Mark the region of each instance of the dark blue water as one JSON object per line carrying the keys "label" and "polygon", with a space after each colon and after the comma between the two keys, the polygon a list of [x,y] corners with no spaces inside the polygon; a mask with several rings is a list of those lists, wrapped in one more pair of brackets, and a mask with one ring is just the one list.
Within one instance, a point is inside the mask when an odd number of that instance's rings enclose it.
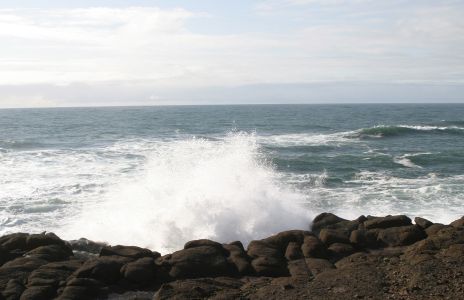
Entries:
{"label": "dark blue water", "polygon": [[[151,190],[143,195],[127,196],[118,202],[129,204],[136,197],[145,197],[138,206],[152,206],[150,192],[157,197],[156,203],[168,207],[171,201],[182,207],[194,200],[227,203],[236,201],[228,196],[238,189],[246,190],[248,194],[236,196],[244,203],[253,199],[279,207],[277,196],[292,199],[312,215],[321,211],[332,211],[348,217],[363,213],[379,214],[390,213],[404,213],[423,216],[444,222],[464,214],[464,105],[448,104],[364,105],[279,105],[86,108],[18,109],[0,110],[0,232],[40,228],[58,230],[82,221],[79,216],[91,205],[112,201],[114,190],[134,184],[142,190]],[[202,177],[202,181],[190,184],[178,174],[188,174]],[[142,181],[147,178],[165,180],[163,188]],[[217,181],[225,196],[218,196],[212,187]],[[204,230],[208,236],[222,236],[215,230]],[[237,182],[228,180],[232,173]],[[276,188],[275,194],[264,192]]]}

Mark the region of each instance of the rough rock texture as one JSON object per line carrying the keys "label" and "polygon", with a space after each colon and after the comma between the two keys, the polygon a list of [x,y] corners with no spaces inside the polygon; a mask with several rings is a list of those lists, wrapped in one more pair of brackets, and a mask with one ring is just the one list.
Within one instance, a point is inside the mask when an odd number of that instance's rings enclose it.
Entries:
{"label": "rough rock texture", "polygon": [[423,218],[415,218],[413,223],[407,216],[366,217],[362,216],[355,220],[346,220],[327,212],[315,217],[311,231],[294,230],[282,232],[267,238],[250,242],[246,249],[239,241],[226,244],[204,239],[187,242],[182,250],[163,256],[148,249],[131,246],[111,246],[82,239],[75,241],[65,242],[52,233],[34,234],[17,233],[0,237],[0,299],[234,299],[464,299],[464,217],[449,224],[435,224]]}

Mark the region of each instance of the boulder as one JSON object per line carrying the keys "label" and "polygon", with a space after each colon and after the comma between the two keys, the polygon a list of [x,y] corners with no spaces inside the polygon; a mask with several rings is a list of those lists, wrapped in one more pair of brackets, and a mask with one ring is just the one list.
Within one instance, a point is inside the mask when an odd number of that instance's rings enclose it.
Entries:
{"label": "boulder", "polygon": [[460,218],[461,219],[456,220],[449,224],[452,226],[455,227],[464,227],[464,216]]}
{"label": "boulder", "polygon": [[275,277],[288,276],[289,272],[287,268],[287,264],[281,259],[275,257],[269,256],[262,256],[252,260],[251,264],[256,273],[260,276],[266,276]]}
{"label": "boulder", "polygon": [[334,243],[330,245],[328,249],[331,256],[337,260],[350,255],[354,253],[355,249],[349,244],[341,243]]}
{"label": "boulder", "polygon": [[383,229],[392,227],[396,227],[412,225],[411,220],[411,219],[406,216],[402,215],[395,215],[397,216],[375,217],[368,217],[368,220],[367,220],[363,223],[365,228],[368,229],[379,228]]}
{"label": "boulder", "polygon": [[284,253],[287,247],[287,246],[290,242],[294,242],[300,244],[300,246],[303,242],[305,236],[310,235],[311,235],[311,233],[307,231],[297,230],[290,230],[288,231],[284,231],[272,236],[262,240],[263,242],[271,245],[279,249]]}
{"label": "boulder", "polygon": [[118,245],[116,246],[104,246],[100,251],[100,257],[109,256],[117,256],[129,258],[134,260],[145,257],[150,257],[155,259],[161,256],[158,252],[152,252],[151,250],[134,246],[126,246]]}
{"label": "boulder", "polygon": [[183,278],[189,278],[208,277],[232,275],[233,270],[227,261],[224,251],[216,247],[206,246],[197,246],[199,247],[190,248],[178,251],[164,258],[165,262],[171,267],[169,274],[171,277],[176,279]]}
{"label": "boulder", "polygon": [[290,242],[287,247],[285,254],[285,258],[289,261],[303,258],[303,254],[301,250],[301,244],[294,242]]}
{"label": "boulder", "polygon": [[366,229],[359,229],[351,232],[350,237],[350,243],[352,243],[356,248],[361,249],[373,249],[378,247],[377,237],[380,230],[378,229],[364,230]]}
{"label": "boulder", "polygon": [[432,222],[424,218],[419,217],[415,217],[414,221],[416,225],[417,225],[423,229],[425,229],[429,227],[434,224]]}
{"label": "boulder", "polygon": [[11,279],[14,279],[20,282],[25,282],[30,273],[41,266],[48,263],[48,261],[42,259],[31,257],[19,257],[4,264],[0,269],[0,290],[3,290]]}
{"label": "boulder", "polygon": [[39,258],[44,259],[48,261],[56,261],[65,260],[72,256],[73,256],[73,254],[72,249],[65,245],[60,245],[52,244],[54,245],[40,246],[26,253],[26,256],[36,257]]}
{"label": "boulder", "polygon": [[206,246],[215,247],[219,249],[222,249],[222,244],[219,243],[211,240],[205,239],[201,239],[199,240],[193,240],[188,242],[184,245],[184,249],[195,248],[195,247]]}
{"label": "boulder", "polygon": [[9,279],[3,290],[0,294],[0,299],[19,299],[25,288],[21,281],[16,279]]}
{"label": "boulder", "polygon": [[62,292],[57,299],[62,300],[72,300],[91,299],[104,298],[99,296],[104,292],[102,285],[99,281],[93,279],[83,278],[74,278],[68,282]]}
{"label": "boulder", "polygon": [[127,258],[118,256],[104,256],[97,258],[91,259],[85,262],[74,274],[75,277],[80,278],[88,278],[93,279],[109,284],[113,284],[117,282],[121,278],[120,271],[121,267],[126,263],[130,262],[132,260]]}
{"label": "boulder", "polygon": [[349,243],[350,235],[349,231],[344,230],[340,229],[327,229],[325,228],[320,231],[319,236],[320,239],[324,244],[329,245],[335,243]]}
{"label": "boulder", "polygon": [[182,299],[240,299],[240,287],[244,284],[240,280],[231,278],[202,278],[200,279],[196,279],[180,280],[162,285],[153,298],[153,300]]}
{"label": "boulder", "polygon": [[425,233],[417,226],[413,225],[409,226],[393,227],[381,230],[378,235],[378,240],[387,246],[393,247],[400,246],[404,246],[412,244],[426,237]]}
{"label": "boulder", "polygon": [[314,219],[310,230],[318,234],[321,229],[334,224],[338,223],[342,221],[349,221],[347,220],[339,217],[331,213],[322,213],[317,216]]}
{"label": "boulder", "polygon": [[73,251],[85,252],[93,254],[99,254],[102,248],[109,245],[105,244],[107,243],[96,242],[83,238],[81,238],[77,240],[72,240],[68,242]]}
{"label": "boulder", "polygon": [[150,257],[144,257],[132,262],[125,264],[121,269],[122,277],[131,283],[141,285],[148,284],[154,282],[155,278],[156,270],[155,266],[154,259]]}
{"label": "boulder", "polygon": [[317,237],[308,235],[310,236],[305,236],[303,245],[301,246],[302,254],[307,258],[311,257],[318,258],[326,258],[327,256],[327,249],[326,247]]}
{"label": "boulder", "polygon": [[40,286],[32,286],[27,288],[21,295],[20,300],[44,300],[51,299],[55,298],[56,294],[56,290],[53,286],[49,286],[44,285]]}
{"label": "boulder", "polygon": [[243,275],[247,275],[251,274],[253,270],[252,271],[250,260],[245,251],[241,242],[234,242],[232,243],[223,245],[223,247],[228,253],[227,260],[229,264],[235,266],[235,270],[237,274]]}
{"label": "boulder", "polygon": [[309,270],[312,274],[313,276],[317,276],[317,275],[326,271],[327,270],[334,269],[335,267],[331,262],[325,259],[315,258],[306,258],[305,260]]}
{"label": "boulder", "polygon": [[31,272],[27,280],[27,286],[39,286],[46,285],[58,287],[61,281],[66,281],[68,277],[80,267],[83,263],[82,261],[74,260],[67,260],[69,261],[55,262],[46,264],[41,266],[35,270]]}
{"label": "boulder", "polygon": [[288,273],[286,266],[284,254],[285,249],[282,250],[280,247],[281,245],[277,243],[271,243],[265,240],[259,240],[250,242],[247,253],[252,259],[251,264],[254,270],[258,275],[265,276],[283,276]]}
{"label": "boulder", "polygon": [[427,235],[428,236],[432,236],[442,229],[450,226],[438,223],[435,223],[426,228],[425,231]]}

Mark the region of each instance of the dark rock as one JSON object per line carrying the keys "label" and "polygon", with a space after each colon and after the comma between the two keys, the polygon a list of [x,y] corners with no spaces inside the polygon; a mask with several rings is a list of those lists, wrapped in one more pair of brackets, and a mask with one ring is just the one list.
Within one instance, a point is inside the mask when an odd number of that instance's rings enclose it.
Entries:
{"label": "dark rock", "polygon": [[306,258],[305,260],[309,270],[312,274],[314,276],[316,276],[323,272],[328,271],[326,270],[334,269],[335,267],[331,262],[325,259],[315,258]]}
{"label": "dark rock", "polygon": [[64,281],[74,272],[81,266],[83,262],[75,260],[68,260],[70,261],[55,262],[46,264],[41,266],[35,270],[31,272],[28,278],[27,283],[28,286],[39,286],[46,285],[58,287],[60,282]]}
{"label": "dark rock", "polygon": [[50,286],[31,286],[26,289],[21,295],[20,300],[47,300],[55,298],[56,294],[56,291],[54,287]]}
{"label": "dark rock", "polygon": [[414,220],[415,224],[422,228],[423,229],[425,229],[429,227],[434,224],[432,222],[424,218],[418,217],[417,216]]}
{"label": "dark rock", "polygon": [[290,242],[294,242],[300,244],[300,246],[303,242],[305,236],[310,235],[311,235],[311,233],[307,231],[297,230],[290,230],[288,231],[284,231],[272,236],[262,240],[263,242],[271,245],[279,249],[284,253],[287,247],[287,246]]}
{"label": "dark rock", "polygon": [[118,245],[116,246],[105,246],[101,249],[100,254],[101,257],[108,256],[117,256],[129,258],[133,259],[137,259],[145,257],[150,257],[155,259],[161,256],[156,252],[152,252],[151,250],[134,246],[124,246]]}
{"label": "dark rock", "polygon": [[288,276],[289,274],[286,263],[281,259],[275,257],[269,256],[262,256],[252,260],[251,264],[256,273],[261,276],[268,276],[273,277]]}
{"label": "dark rock", "polygon": [[287,247],[285,254],[285,258],[290,261],[303,258],[303,254],[301,250],[301,244],[294,242],[290,242]]}
{"label": "dark rock", "polygon": [[332,257],[336,258],[334,259],[339,259],[352,254],[356,251],[354,249],[350,244],[338,243],[334,243],[330,245],[328,249]]}
{"label": "dark rock", "polygon": [[449,248],[443,251],[443,255],[450,257],[457,258],[464,258],[464,244],[452,244],[454,245],[450,245]]}
{"label": "dark rock", "polygon": [[406,216],[402,215],[395,215],[397,216],[376,217],[372,217],[368,218],[369,219],[364,222],[364,226],[366,229],[381,228],[383,229],[393,227],[407,226],[412,224],[411,219]]}
{"label": "dark rock", "polygon": [[379,232],[378,239],[380,241],[387,246],[393,247],[398,246],[404,246],[412,244],[426,237],[424,232],[417,226],[411,225],[412,226],[393,227],[385,229]]}
{"label": "dark rock", "polygon": [[377,237],[380,230],[378,229],[367,230],[363,229],[359,229],[351,232],[350,237],[350,242],[354,245],[359,249],[373,249],[378,247]]}
{"label": "dark rock", "polygon": [[247,275],[251,274],[253,270],[251,269],[250,259],[247,255],[244,249],[242,244],[235,242],[236,243],[227,244],[223,245],[224,249],[229,253],[227,259],[228,263],[235,266],[235,271],[236,269],[237,274],[243,275]]}
{"label": "dark rock", "polygon": [[108,284],[113,284],[117,282],[120,278],[120,270],[122,266],[130,261],[130,259],[124,257],[116,256],[105,256],[97,258],[91,259],[85,262],[74,274],[75,277],[80,278],[88,278],[95,279]]}
{"label": "dark rock", "polygon": [[3,291],[0,293],[0,299],[19,299],[21,295],[25,289],[24,285],[22,284],[20,280],[12,279],[10,279],[7,283]]}
{"label": "dark rock", "polygon": [[128,263],[123,266],[121,270],[122,277],[132,283],[139,284],[145,284],[152,283],[155,279],[155,272],[156,274],[155,264],[153,258],[145,257],[146,258],[141,258],[133,262]]}
{"label": "dark rock", "polygon": [[195,247],[206,246],[215,247],[219,249],[222,249],[222,244],[219,243],[211,240],[205,239],[201,239],[199,240],[193,240],[188,242],[184,245],[184,249],[195,248]]}
{"label": "dark rock", "polygon": [[332,225],[338,223],[342,221],[346,221],[348,220],[339,217],[331,213],[322,213],[320,214],[314,218],[311,228],[312,232],[319,233],[319,231],[329,225]]}
{"label": "dark rock", "polygon": [[464,216],[460,218],[461,219],[456,220],[449,224],[452,226],[455,227],[464,227]]}
{"label": "dark rock", "polygon": [[26,239],[27,241],[28,234],[24,233],[12,233],[14,234],[9,234],[1,237],[0,240],[0,245],[5,249],[8,251],[16,250],[20,250],[25,251],[26,247],[27,249],[26,243]]}
{"label": "dark rock", "polygon": [[21,282],[25,282],[30,273],[42,265],[48,263],[48,261],[41,259],[30,257],[20,257],[15,259],[4,264],[0,269],[0,290],[3,290],[7,284],[11,279],[15,279]]}
{"label": "dark rock", "polygon": [[319,236],[320,239],[324,244],[329,245],[335,243],[349,243],[350,235],[351,234],[347,231],[339,229],[327,229],[325,228],[320,231]]}
{"label": "dark rock", "polygon": [[21,256],[21,254],[12,252],[9,251],[2,246],[0,246],[0,266],[9,261]]}
{"label": "dark rock", "polygon": [[270,257],[283,258],[284,253],[283,252],[279,247],[273,244],[260,240],[255,240],[257,241],[251,241],[249,245],[248,246],[247,253],[250,257],[254,258],[261,257]]}
{"label": "dark rock", "polygon": [[228,263],[226,258],[224,252],[216,247],[206,246],[198,246],[200,247],[191,248],[178,251],[167,257],[165,260],[171,267],[169,274],[172,278],[189,278],[208,277],[230,275],[232,272],[232,268]]}
{"label": "dark rock", "polygon": [[32,234],[28,236],[26,241],[27,249],[24,250],[31,250],[37,248],[41,246],[58,245],[58,246],[67,247],[65,242],[53,233],[45,233],[40,234]]}
{"label": "dark rock", "polygon": [[432,236],[442,229],[448,227],[447,225],[439,224],[440,223],[436,223],[432,225],[425,229],[427,236]]}
{"label": "dark rock", "polygon": [[53,244],[54,245],[40,246],[26,253],[26,256],[31,256],[47,260],[48,261],[56,261],[65,260],[69,258],[69,257],[74,255],[71,249],[67,246],[63,245],[59,245]]}
{"label": "dark rock", "polygon": [[328,254],[326,246],[316,237],[314,236],[305,236],[303,245],[301,247],[302,252],[304,256],[304,257],[309,258],[309,257],[320,258],[326,258]]}
{"label": "dark rock", "polygon": [[213,279],[209,278],[198,279],[181,280],[162,285],[161,287],[155,295],[153,299],[155,300],[180,299],[237,299],[241,298],[239,289],[243,284],[240,280],[229,278],[217,278]]}
{"label": "dark rock", "polygon": [[90,253],[95,254],[99,254],[102,248],[106,246],[109,246],[105,243],[96,242],[83,238],[81,238],[77,240],[72,240],[68,242],[73,251],[77,251]]}

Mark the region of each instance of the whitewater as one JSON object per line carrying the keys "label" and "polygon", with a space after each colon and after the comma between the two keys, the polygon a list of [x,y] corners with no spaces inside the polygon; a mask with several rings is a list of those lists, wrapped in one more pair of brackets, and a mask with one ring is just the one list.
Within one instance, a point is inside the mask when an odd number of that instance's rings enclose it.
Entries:
{"label": "whitewater", "polygon": [[67,239],[87,238],[114,244],[128,244],[151,248],[164,253],[181,248],[187,240],[206,238],[226,242],[240,240],[245,242],[288,229],[307,229],[313,217],[320,212],[329,211],[347,218],[355,218],[362,214],[380,215],[393,214],[428,217],[437,222],[448,222],[464,215],[464,135],[463,106],[404,106],[398,105],[290,106],[228,106],[194,107],[0,110],[0,234],[19,231],[30,232],[52,231]]}

